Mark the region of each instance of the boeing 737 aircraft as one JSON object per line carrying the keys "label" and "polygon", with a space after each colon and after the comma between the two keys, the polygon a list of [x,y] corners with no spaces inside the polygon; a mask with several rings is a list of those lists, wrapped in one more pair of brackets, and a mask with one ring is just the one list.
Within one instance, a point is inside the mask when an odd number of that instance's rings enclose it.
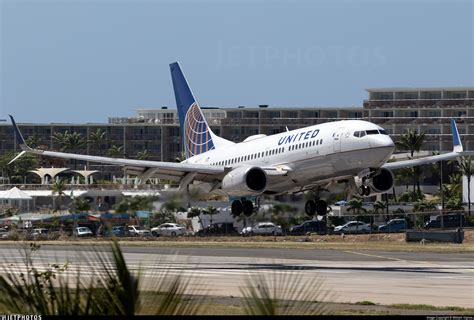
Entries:
{"label": "boeing 737 aircraft", "polygon": [[367,121],[355,120],[337,121],[316,125],[268,136],[261,134],[248,137],[243,142],[235,143],[216,136],[208,125],[181,69],[179,63],[175,62],[170,65],[172,79],[179,117],[185,152],[187,159],[179,163],[114,158],[49,151],[29,148],[12,116],[10,117],[15,130],[15,137],[23,151],[11,161],[13,162],[25,153],[31,153],[46,156],[125,166],[128,172],[132,172],[140,177],[142,183],[153,177],[178,181],[180,185],[180,190],[186,190],[190,184],[197,184],[208,193],[217,193],[233,199],[231,207],[234,217],[241,214],[250,215],[254,212],[254,203],[248,199],[264,195],[272,195],[313,191],[317,198],[306,202],[305,210],[308,215],[325,215],[327,211],[327,203],[319,196],[322,190],[331,190],[341,185],[349,190],[353,195],[367,196],[386,192],[392,188],[394,181],[392,170],[456,158],[464,154],[455,120],[451,119],[453,142],[453,151],[449,153],[417,159],[394,162],[387,162],[395,148],[394,143],[383,128]]}

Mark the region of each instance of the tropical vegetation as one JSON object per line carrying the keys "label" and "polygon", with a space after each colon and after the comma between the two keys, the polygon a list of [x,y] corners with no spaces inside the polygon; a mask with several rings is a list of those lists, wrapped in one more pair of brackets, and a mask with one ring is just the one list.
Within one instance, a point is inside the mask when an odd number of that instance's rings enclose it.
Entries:
{"label": "tropical vegetation", "polygon": [[[419,133],[414,129],[408,129],[401,137],[399,141],[396,144],[399,150],[404,151],[408,151],[410,154],[410,159],[413,159],[415,152],[419,152],[423,144],[425,137],[425,133]],[[410,169],[413,179],[413,197],[416,197],[417,193],[416,192],[420,193],[420,182],[419,182],[422,170],[422,166],[415,166]]]}

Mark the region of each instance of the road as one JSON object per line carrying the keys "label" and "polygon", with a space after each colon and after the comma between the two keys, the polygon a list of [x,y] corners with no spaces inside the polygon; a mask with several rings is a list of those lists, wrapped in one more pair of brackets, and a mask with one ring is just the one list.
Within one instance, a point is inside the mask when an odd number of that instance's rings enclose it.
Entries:
{"label": "road", "polygon": [[[205,294],[215,296],[241,296],[241,287],[245,285],[245,280],[256,275],[265,275],[270,278],[285,275],[290,277],[295,286],[310,283],[316,279],[323,280],[323,292],[331,294],[319,299],[335,302],[349,302],[353,303],[366,300],[385,305],[400,303],[469,307],[474,307],[474,253],[437,253],[329,250],[313,249],[249,249],[227,248],[186,248],[122,246],[128,264],[131,269],[141,269],[145,278],[143,284],[145,289],[153,289],[153,279],[162,277],[165,271],[168,275],[180,275],[192,281],[189,287],[188,294]],[[107,250],[100,247],[46,245],[33,255],[36,264],[71,261],[70,273],[80,268],[82,277],[95,276],[100,270],[94,258],[94,251]],[[18,272],[24,269],[20,251],[12,246],[2,246],[3,265],[15,264],[7,270]],[[289,285],[280,288],[284,297],[285,290],[289,290]]]}

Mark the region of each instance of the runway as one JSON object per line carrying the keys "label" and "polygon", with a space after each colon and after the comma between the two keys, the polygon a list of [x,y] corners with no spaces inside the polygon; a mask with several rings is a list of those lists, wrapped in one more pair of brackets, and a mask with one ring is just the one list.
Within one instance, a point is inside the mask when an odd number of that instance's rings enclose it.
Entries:
{"label": "runway", "polygon": [[[366,300],[385,305],[402,303],[444,306],[474,307],[474,253],[438,253],[329,250],[313,249],[248,249],[226,248],[192,248],[144,247],[130,246],[122,248],[129,268],[142,271],[144,289],[153,289],[153,278],[162,277],[165,271],[169,275],[180,275],[192,281],[188,293],[218,296],[241,296],[241,289],[248,278],[262,273],[271,278],[280,275],[289,275],[301,283],[308,283],[317,277],[323,281],[323,292],[331,294],[321,299],[336,302],[349,302],[353,303]],[[107,249],[97,247],[93,248],[84,246],[56,246],[46,245],[33,255],[34,263],[71,262],[70,272],[80,269],[82,277],[93,277],[99,272],[98,263],[93,260],[94,251],[102,251]],[[19,250],[11,246],[2,246],[3,266],[13,262],[15,272],[23,271],[22,256]]]}

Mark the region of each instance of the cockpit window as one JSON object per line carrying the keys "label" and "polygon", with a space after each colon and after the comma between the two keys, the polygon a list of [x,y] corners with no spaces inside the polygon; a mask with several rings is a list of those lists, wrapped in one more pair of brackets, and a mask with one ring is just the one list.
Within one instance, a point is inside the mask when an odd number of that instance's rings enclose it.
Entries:
{"label": "cockpit window", "polygon": [[368,130],[366,131],[367,135],[370,135],[379,134],[379,131],[377,130]]}
{"label": "cockpit window", "polygon": [[377,134],[388,135],[388,134],[385,130],[381,129],[377,130],[375,129],[373,130],[359,131],[355,131],[353,134],[353,136],[360,138],[365,136],[366,135],[375,135]]}

